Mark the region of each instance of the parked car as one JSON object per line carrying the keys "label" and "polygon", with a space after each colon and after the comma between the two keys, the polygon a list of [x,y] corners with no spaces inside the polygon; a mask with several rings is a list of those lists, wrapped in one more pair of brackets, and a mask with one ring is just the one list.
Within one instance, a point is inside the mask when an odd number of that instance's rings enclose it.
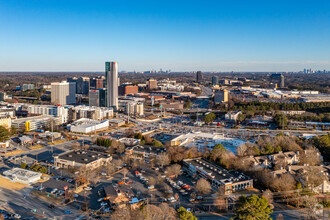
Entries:
{"label": "parked car", "polygon": [[149,187],[148,185],[148,190],[154,189],[155,188],[154,185],[150,185]]}
{"label": "parked car", "polygon": [[55,188],[50,192],[53,194],[57,192],[58,190],[59,189]]}
{"label": "parked car", "polygon": [[93,190],[92,189],[91,187],[85,187],[84,190],[89,191]]}

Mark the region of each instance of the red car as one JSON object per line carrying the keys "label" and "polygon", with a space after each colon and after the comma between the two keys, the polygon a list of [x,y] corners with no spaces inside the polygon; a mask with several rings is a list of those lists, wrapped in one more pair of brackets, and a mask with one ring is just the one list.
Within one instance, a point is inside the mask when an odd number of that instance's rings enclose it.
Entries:
{"label": "red car", "polygon": [[127,182],[128,184],[133,182],[134,181],[130,180]]}
{"label": "red car", "polygon": [[118,185],[126,183],[123,181],[119,182],[118,181]]}
{"label": "red car", "polygon": [[185,184],[185,185],[182,186],[183,189],[189,188],[190,186]]}

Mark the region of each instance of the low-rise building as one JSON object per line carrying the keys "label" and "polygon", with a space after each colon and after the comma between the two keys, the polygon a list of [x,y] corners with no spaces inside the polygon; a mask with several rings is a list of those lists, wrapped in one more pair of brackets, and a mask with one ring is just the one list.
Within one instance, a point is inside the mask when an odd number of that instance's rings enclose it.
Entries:
{"label": "low-rise building", "polygon": [[13,169],[3,172],[3,175],[7,178],[15,182],[19,182],[25,184],[29,184],[37,182],[41,178],[42,174],[40,173],[24,169],[18,168],[13,168]]}
{"label": "low-rise building", "polygon": [[98,121],[90,119],[84,118],[82,118],[74,122],[70,125],[68,125],[68,129],[72,132],[79,133],[88,133],[95,132],[100,130],[107,129],[109,126],[109,120]]}
{"label": "low-rise building", "polygon": [[231,112],[227,112],[225,115],[225,120],[231,121],[235,121],[235,123],[238,119],[238,116],[243,113],[240,111],[229,111]]}
{"label": "low-rise building", "polygon": [[109,163],[112,161],[112,156],[109,154],[98,152],[86,150],[71,150],[54,156],[54,164],[56,167],[65,168],[78,168],[82,166],[86,166],[86,169],[94,169]]}
{"label": "low-rise building", "polygon": [[120,119],[113,119],[109,120],[109,125],[112,126],[119,127],[125,125],[125,121]]}
{"label": "low-rise building", "polygon": [[230,195],[232,193],[240,190],[249,189],[253,188],[253,179],[252,179],[244,174],[237,171],[230,171],[223,168],[203,158],[197,158],[193,159],[187,159],[183,161],[184,167],[187,171],[189,173],[194,176],[198,176],[205,179],[209,181],[214,191],[218,191],[219,187],[226,195]]}
{"label": "low-rise building", "polygon": [[142,159],[147,160],[151,158],[152,157],[157,157],[157,155],[163,152],[166,152],[166,149],[157,147],[146,146],[137,145],[129,148],[126,148],[125,154],[128,155],[132,159]]}

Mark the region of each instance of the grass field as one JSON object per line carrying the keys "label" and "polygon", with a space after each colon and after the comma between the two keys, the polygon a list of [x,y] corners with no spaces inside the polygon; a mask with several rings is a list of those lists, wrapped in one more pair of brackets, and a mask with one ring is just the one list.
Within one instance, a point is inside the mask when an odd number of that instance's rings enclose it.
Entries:
{"label": "grass field", "polygon": [[27,185],[20,183],[11,181],[11,180],[5,178],[0,176],[0,186],[7,189],[18,190],[20,190],[26,187]]}
{"label": "grass field", "polygon": [[26,151],[22,150],[17,150],[10,152],[1,154],[1,155],[8,156],[13,156],[24,153]]}
{"label": "grass field", "polygon": [[52,142],[48,142],[49,145],[54,145],[61,144],[66,142],[66,140],[58,140],[54,141],[52,144]]}
{"label": "grass field", "polygon": [[46,146],[40,145],[36,145],[29,147],[30,150],[34,150],[43,148]]}

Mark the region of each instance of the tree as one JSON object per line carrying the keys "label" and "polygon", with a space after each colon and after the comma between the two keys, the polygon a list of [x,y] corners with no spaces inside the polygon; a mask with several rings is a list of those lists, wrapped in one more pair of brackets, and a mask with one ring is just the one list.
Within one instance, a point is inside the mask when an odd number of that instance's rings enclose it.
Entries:
{"label": "tree", "polygon": [[117,148],[117,153],[122,154],[125,150],[125,145],[124,144],[119,142],[119,144]]}
{"label": "tree", "polygon": [[258,195],[253,195],[248,197],[244,195],[239,197],[239,199],[237,203],[237,209],[235,210],[236,214],[234,215],[234,219],[271,219],[269,215],[273,212],[266,198],[262,196],[262,197],[256,196]]}
{"label": "tree", "polygon": [[268,189],[266,189],[262,194],[263,198],[264,196],[268,201],[271,207],[273,208],[272,201],[273,203],[273,193]]}
{"label": "tree", "polygon": [[277,126],[283,129],[284,128],[287,126],[288,121],[286,116],[284,115],[286,114],[276,114],[274,118],[274,121]]}
{"label": "tree", "polygon": [[164,164],[165,165],[168,165],[170,163],[170,159],[168,154],[165,152],[163,152],[159,154],[158,157],[158,162],[163,169]]}
{"label": "tree", "polygon": [[184,107],[186,109],[190,108],[192,104],[190,99],[189,99],[185,102]]}
{"label": "tree", "polygon": [[121,172],[124,176],[123,180],[124,178],[124,181],[126,181],[126,176],[128,173],[129,172],[128,169],[124,168],[123,168]]}
{"label": "tree", "polygon": [[177,211],[180,220],[197,220],[197,219],[191,212],[187,211],[184,207],[180,207]]}
{"label": "tree", "polygon": [[240,121],[240,123],[243,122],[245,119],[245,115],[243,114],[239,114],[237,119],[239,123]]}
{"label": "tree", "polygon": [[0,126],[0,142],[2,142],[8,140],[10,136],[10,132],[5,128],[6,127]]}
{"label": "tree", "polygon": [[202,178],[198,180],[196,184],[195,188],[197,192],[203,195],[208,194],[211,192],[211,187],[210,183],[206,180]]}
{"label": "tree", "polygon": [[309,149],[302,151],[300,156],[299,157],[299,162],[301,165],[308,164],[311,166],[319,165],[321,161],[320,159],[320,155],[319,151],[315,148],[310,148],[312,149]]}
{"label": "tree", "polygon": [[12,126],[11,129],[11,135],[16,135],[17,134],[17,130],[16,127]]}
{"label": "tree", "polygon": [[217,161],[216,160],[221,158],[227,151],[225,147],[221,144],[216,144],[212,150],[210,155],[210,159],[213,161]]}
{"label": "tree", "polygon": [[208,113],[206,116],[205,114],[204,121],[209,124],[210,123],[214,121],[216,117],[214,113]]}
{"label": "tree", "polygon": [[171,165],[172,166],[166,168],[166,172],[167,171],[169,176],[174,175],[176,178],[181,172],[181,166],[178,164],[175,164]]}

